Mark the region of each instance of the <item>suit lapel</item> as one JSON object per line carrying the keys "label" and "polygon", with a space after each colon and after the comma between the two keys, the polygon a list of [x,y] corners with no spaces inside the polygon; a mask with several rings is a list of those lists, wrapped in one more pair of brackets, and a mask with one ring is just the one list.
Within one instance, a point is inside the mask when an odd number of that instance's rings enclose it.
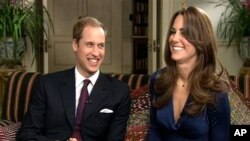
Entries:
{"label": "suit lapel", "polygon": [[60,92],[62,101],[66,114],[68,121],[69,119],[70,124],[72,127],[72,129],[74,124],[75,118],[75,80],[74,69],[72,69],[66,73],[64,79],[63,77],[60,89]]}
{"label": "suit lapel", "polygon": [[105,75],[101,73],[100,74],[100,75],[96,82],[96,84],[94,86],[89,98],[91,102],[86,105],[84,113],[84,122],[102,102],[107,96],[108,92],[109,93],[107,88],[109,88],[109,83]]}

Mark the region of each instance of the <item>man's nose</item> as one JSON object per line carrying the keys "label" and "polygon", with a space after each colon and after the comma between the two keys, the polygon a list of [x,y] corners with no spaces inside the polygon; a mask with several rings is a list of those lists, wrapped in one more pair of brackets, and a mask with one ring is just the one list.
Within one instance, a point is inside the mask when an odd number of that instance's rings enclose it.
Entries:
{"label": "man's nose", "polygon": [[98,56],[100,52],[99,51],[98,45],[95,45],[92,50],[92,54],[96,56]]}

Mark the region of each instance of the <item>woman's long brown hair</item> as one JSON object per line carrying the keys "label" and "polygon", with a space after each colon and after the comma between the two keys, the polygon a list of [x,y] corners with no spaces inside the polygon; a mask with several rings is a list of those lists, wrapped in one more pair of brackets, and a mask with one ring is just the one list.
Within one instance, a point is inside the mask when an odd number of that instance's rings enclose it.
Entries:
{"label": "woman's long brown hair", "polygon": [[159,96],[154,102],[154,106],[160,108],[167,104],[170,99],[177,80],[177,73],[175,61],[171,59],[171,54],[169,42],[169,38],[171,33],[170,30],[175,20],[178,15],[182,15],[184,19],[183,35],[196,49],[198,61],[196,65],[190,74],[188,78],[190,93],[189,95],[192,101],[189,107],[184,109],[186,113],[192,115],[196,115],[200,113],[204,109],[207,104],[214,104],[214,96],[211,91],[218,91],[220,92],[225,90],[225,86],[219,79],[215,74],[216,68],[216,56],[217,48],[211,22],[205,12],[200,9],[193,7],[188,7],[188,8],[177,11],[173,16],[171,20],[169,29],[167,35],[164,53],[164,59],[167,67],[165,72],[160,75],[156,80],[155,85],[155,89]]}

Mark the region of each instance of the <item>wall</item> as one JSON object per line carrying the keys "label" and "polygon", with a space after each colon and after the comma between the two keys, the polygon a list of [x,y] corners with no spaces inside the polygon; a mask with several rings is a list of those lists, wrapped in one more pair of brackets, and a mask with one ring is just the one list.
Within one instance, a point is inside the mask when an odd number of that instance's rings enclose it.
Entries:
{"label": "wall", "polygon": [[132,23],[129,19],[129,16],[132,12],[132,0],[123,0],[122,3],[122,38],[122,73],[131,73],[132,71],[132,65],[133,67],[132,60],[133,56],[132,55],[133,51],[132,46],[131,35],[132,37]]}
{"label": "wall", "polygon": [[[230,48],[226,48],[226,44],[223,40],[218,37],[217,36],[218,53],[218,55],[217,53],[219,59],[230,74],[234,75],[238,74],[241,67],[244,61],[238,54],[237,52],[237,48],[235,47]],[[212,23],[214,32],[216,36],[217,24],[218,22],[220,17],[220,13],[223,11],[223,7],[215,7],[215,3],[211,3],[217,0],[186,0],[186,6],[196,6],[201,8],[208,13],[210,19]],[[164,16],[163,14],[163,19],[164,19],[162,27],[163,31],[167,31],[169,22],[171,16],[167,15],[169,14],[172,15],[174,11],[178,10],[180,7],[180,0],[162,0],[165,6],[166,6],[163,10]],[[162,48],[166,44],[162,42]],[[163,35],[163,39],[165,39],[166,35],[162,34]],[[164,66],[164,62],[162,60],[162,66]],[[169,12],[169,9],[173,10],[171,11],[173,12]]]}
{"label": "wall", "polygon": [[[131,30],[131,21],[129,21],[129,16],[132,12],[132,0],[123,0],[122,2],[123,6],[122,23],[123,23],[122,36],[122,71],[124,73],[128,73],[132,72],[132,53]],[[243,61],[236,52],[237,52],[237,48],[231,48],[227,49],[225,43],[220,39],[217,40],[218,44],[218,57],[231,75],[232,73],[233,75],[238,74],[239,70],[243,63]],[[161,10],[162,12],[161,26],[160,24],[162,33],[160,33],[161,37],[162,37],[160,41],[161,43],[161,52],[163,53],[162,49],[163,50],[165,43],[166,32],[168,28],[169,20],[174,11],[178,9],[179,7],[179,0],[161,0],[162,4]],[[215,34],[216,32],[216,27],[220,14],[217,13],[219,13],[224,9],[222,8],[215,8],[213,4],[209,2],[214,1],[216,0],[186,0],[187,6],[188,6],[192,5],[197,6],[205,10],[208,14],[209,15],[212,22],[214,29]],[[47,53],[45,53],[45,61],[44,59],[45,65],[45,72],[48,72],[48,63]],[[27,68],[30,68],[30,70],[33,70],[33,68],[29,66],[29,57],[24,60],[28,63],[26,63]],[[165,66],[163,60],[161,60],[161,67]],[[43,0],[43,1],[46,6],[47,1],[48,0]],[[160,58],[163,58],[161,54]]]}

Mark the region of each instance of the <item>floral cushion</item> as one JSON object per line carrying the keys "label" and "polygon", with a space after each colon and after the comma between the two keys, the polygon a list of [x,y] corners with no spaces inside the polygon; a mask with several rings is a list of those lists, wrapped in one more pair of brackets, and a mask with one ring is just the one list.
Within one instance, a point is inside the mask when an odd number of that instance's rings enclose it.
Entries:
{"label": "floral cushion", "polygon": [[130,114],[127,127],[126,141],[143,141],[145,138],[148,130],[149,116],[149,112],[151,103],[150,100],[149,87],[148,85],[144,85],[144,86],[138,88],[132,91],[131,94],[132,102]]}
{"label": "floral cushion", "polygon": [[148,125],[137,125],[139,126],[130,127],[130,128],[127,132],[126,136],[126,140],[124,141],[141,141],[145,140],[147,133],[148,129]]}
{"label": "floral cushion", "polygon": [[229,98],[231,110],[231,124],[234,125],[250,125],[250,111],[246,105],[240,97],[239,95],[234,92],[230,91],[232,92],[227,93],[229,94]]}
{"label": "floral cushion", "polygon": [[221,73],[220,75],[220,79],[228,84],[229,86],[228,94],[231,111],[231,125],[250,125],[250,111],[249,104],[247,100],[244,96],[245,95],[241,93],[238,86],[235,84],[233,80],[231,80],[225,68],[224,68]]}

